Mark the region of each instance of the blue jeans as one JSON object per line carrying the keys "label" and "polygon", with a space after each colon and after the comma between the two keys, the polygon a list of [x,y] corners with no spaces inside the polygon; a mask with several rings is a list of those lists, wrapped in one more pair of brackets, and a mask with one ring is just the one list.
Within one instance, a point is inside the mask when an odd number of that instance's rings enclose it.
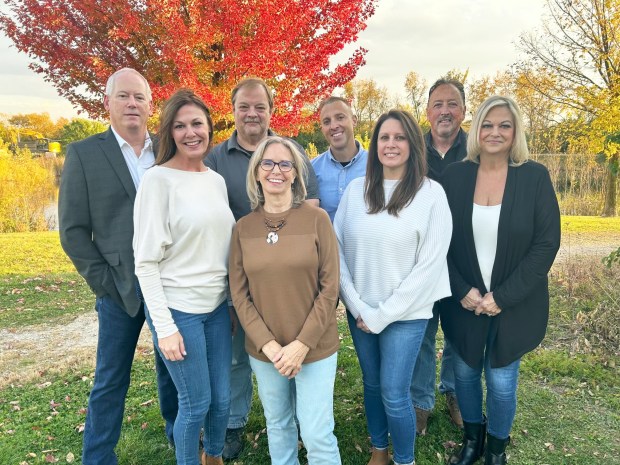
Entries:
{"label": "blue jeans", "polygon": [[[194,314],[171,309],[172,317],[182,337],[187,354],[182,361],[163,360],[178,390],[178,412],[174,427],[175,451],[178,465],[199,465],[198,443],[201,429],[204,424],[204,436],[203,441],[204,451],[210,456],[222,456],[230,403],[231,324],[226,301],[210,313]],[[147,308],[146,318],[153,335],[154,343],[158,346],[157,336]]]}
{"label": "blue jeans", "polygon": [[347,312],[349,326],[363,375],[364,395],[364,402],[368,428],[372,446],[381,449],[388,447],[388,431],[393,443],[394,463],[407,464],[414,462],[415,429],[416,423],[410,393],[410,388],[414,367],[427,325],[427,320],[398,321],[390,324],[380,334],[368,334],[357,328],[356,321],[351,314]]}
{"label": "blue jeans", "polygon": [[520,363],[519,359],[506,366],[498,368],[491,368],[488,346],[483,360],[478,368],[473,368],[466,364],[458,354],[454,353],[454,365],[456,384],[456,393],[463,420],[469,423],[482,423],[483,419],[482,406],[483,396],[481,376],[484,364],[486,387],[486,401],[487,431],[496,438],[504,439],[509,436],[516,412],[518,375]]}
{"label": "blue jeans", "polygon": [[241,325],[238,321],[236,332],[232,339],[232,357],[231,380],[231,399],[230,414],[228,422],[228,429],[244,428],[248,420],[249,413],[251,408],[253,391],[252,384],[252,370],[249,362],[249,358],[245,348],[245,333]]}
{"label": "blue jeans", "polygon": [[[124,309],[108,296],[96,298],[95,307],[98,313],[98,341],[94,384],[89,397],[83,440],[82,463],[86,465],[114,465],[118,463],[114,450],[119,439],[124,413],[125,399],[130,382],[131,369],[137,343],[145,318],[142,310],[134,317],[129,316]],[[172,441],[172,428],[177,414],[177,393],[167,370],[159,368],[157,372],[158,389],[162,414],[165,420],[168,439]],[[156,365],[160,364],[159,353],[155,352]]]}
{"label": "blue jeans", "polygon": [[[333,432],[334,427],[333,404],[334,385],[337,365],[337,353],[325,359],[302,365],[302,370],[295,376],[297,415],[302,439],[307,452],[308,465],[339,465],[341,461],[336,437]],[[293,383],[279,373],[272,363],[264,362],[250,356],[250,362],[257,379],[258,391],[266,419],[271,465],[299,465],[298,456],[298,435],[294,417],[295,413],[290,394]]]}
{"label": "blue jeans", "polygon": [[[435,400],[436,365],[436,335],[438,330],[439,318],[439,312],[435,305],[433,311],[433,317],[429,320],[414,371],[410,390],[413,405],[417,408],[430,411],[434,408]],[[444,338],[444,347],[441,362],[439,392],[443,394],[455,392],[455,387],[453,361],[453,350],[448,340]]]}

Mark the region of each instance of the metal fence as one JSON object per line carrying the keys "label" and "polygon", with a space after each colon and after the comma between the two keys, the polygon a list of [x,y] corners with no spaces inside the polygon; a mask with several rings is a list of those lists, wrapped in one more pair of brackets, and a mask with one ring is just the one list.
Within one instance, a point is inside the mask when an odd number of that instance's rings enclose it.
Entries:
{"label": "metal fence", "polygon": [[[548,169],[557,194],[562,214],[569,215],[599,215],[603,207],[607,169],[605,164],[597,163],[594,156],[585,154],[532,154],[531,158],[545,165]],[[617,205],[620,205],[620,189],[618,191]]]}

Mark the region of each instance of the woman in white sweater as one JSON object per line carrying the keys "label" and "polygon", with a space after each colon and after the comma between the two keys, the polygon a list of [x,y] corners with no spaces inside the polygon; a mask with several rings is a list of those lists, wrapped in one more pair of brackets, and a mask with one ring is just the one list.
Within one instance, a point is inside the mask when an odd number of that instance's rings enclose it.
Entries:
{"label": "woman in white sweater", "polygon": [[227,265],[231,236],[235,222],[229,206],[225,182],[221,176],[204,165],[202,160],[211,143],[213,126],[208,109],[202,100],[191,91],[183,89],[176,92],[165,104],[161,112],[160,139],[155,166],[146,172],[136,197],[134,213],[134,247],[136,272],[145,302],[146,317],[156,345],[172,377],[178,392],[179,409],[174,428],[175,453],[178,465],[197,465],[200,461],[198,446],[200,430],[205,426],[203,464],[221,464],[230,400],[231,324],[227,303]]}
{"label": "woman in white sweater", "polygon": [[370,144],[366,177],[352,181],[345,192],[335,217],[334,223],[340,251],[340,295],[347,309],[347,317],[363,375],[365,409],[372,447],[372,455],[369,465],[386,465],[391,462],[388,453],[388,433],[392,440],[395,464],[414,464],[415,416],[409,392],[414,366],[434,302],[451,294],[446,257],[450,242],[452,225],[450,213],[444,191],[439,184],[425,177],[427,170],[423,135],[418,125],[409,113],[392,109],[377,120]]}

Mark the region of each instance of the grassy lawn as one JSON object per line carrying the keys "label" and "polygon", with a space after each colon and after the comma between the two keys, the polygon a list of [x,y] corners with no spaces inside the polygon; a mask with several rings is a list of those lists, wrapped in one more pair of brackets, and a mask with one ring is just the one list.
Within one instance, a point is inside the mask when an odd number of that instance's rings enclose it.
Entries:
{"label": "grassy lawn", "polygon": [[[620,309],[620,267],[609,271],[596,261],[575,260],[552,274],[552,315],[548,336],[541,347],[524,358],[521,370],[517,415],[512,434],[513,440],[507,451],[512,465],[620,464],[620,381],[617,331]],[[81,434],[88,394],[92,384],[93,366],[85,364],[63,372],[42,372],[35,380],[10,385],[0,390],[0,464],[13,465],[57,463],[81,463]],[[74,271],[59,246],[57,233],[0,234],[0,330],[17,332],[47,324],[62,324],[92,309],[93,299],[88,288]],[[126,410],[122,436],[117,450],[120,465],[156,464],[174,465],[174,453],[168,449],[158,408],[152,352],[141,348],[137,354]],[[346,324],[340,321],[341,344],[335,399],[336,432],[344,465],[365,465],[370,457],[363,409],[361,373]],[[429,434],[416,441],[416,460],[418,465],[445,463],[447,456],[460,440],[461,433],[448,422],[443,396],[438,396],[435,411],[429,422]],[[239,465],[263,465],[269,463],[266,435],[260,403],[255,399],[247,429],[249,446],[235,463]],[[620,220],[583,217],[563,218],[563,228],[577,233],[612,234],[620,229]],[[0,352],[8,349],[0,339]]]}
{"label": "grassy lawn", "polygon": [[[593,216],[562,216],[561,226],[563,234],[570,233],[607,234],[616,233],[620,235],[620,217],[613,217],[613,218]],[[619,242],[620,240],[620,236],[616,236]]]}

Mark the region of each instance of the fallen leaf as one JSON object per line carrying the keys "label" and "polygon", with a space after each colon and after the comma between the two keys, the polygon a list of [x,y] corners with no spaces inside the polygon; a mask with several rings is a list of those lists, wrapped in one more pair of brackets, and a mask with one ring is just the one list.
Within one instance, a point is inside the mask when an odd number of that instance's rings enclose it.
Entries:
{"label": "fallen leaf", "polygon": [[363,451],[360,445],[359,444],[355,444],[355,448],[358,452],[363,453]]}
{"label": "fallen leaf", "polygon": [[143,430],[146,430],[148,427],[148,422],[143,422],[141,426],[142,431]]}
{"label": "fallen leaf", "polygon": [[147,406],[151,405],[154,401],[153,399],[150,399],[146,401],[141,403],[140,406]]}
{"label": "fallen leaf", "polygon": [[54,455],[50,454],[46,454],[45,457],[45,462],[50,463],[54,463],[58,462],[58,460]]}
{"label": "fallen leaf", "polygon": [[74,454],[71,452],[69,452],[66,456],[66,461],[67,463],[71,463],[74,462],[75,458]]}

